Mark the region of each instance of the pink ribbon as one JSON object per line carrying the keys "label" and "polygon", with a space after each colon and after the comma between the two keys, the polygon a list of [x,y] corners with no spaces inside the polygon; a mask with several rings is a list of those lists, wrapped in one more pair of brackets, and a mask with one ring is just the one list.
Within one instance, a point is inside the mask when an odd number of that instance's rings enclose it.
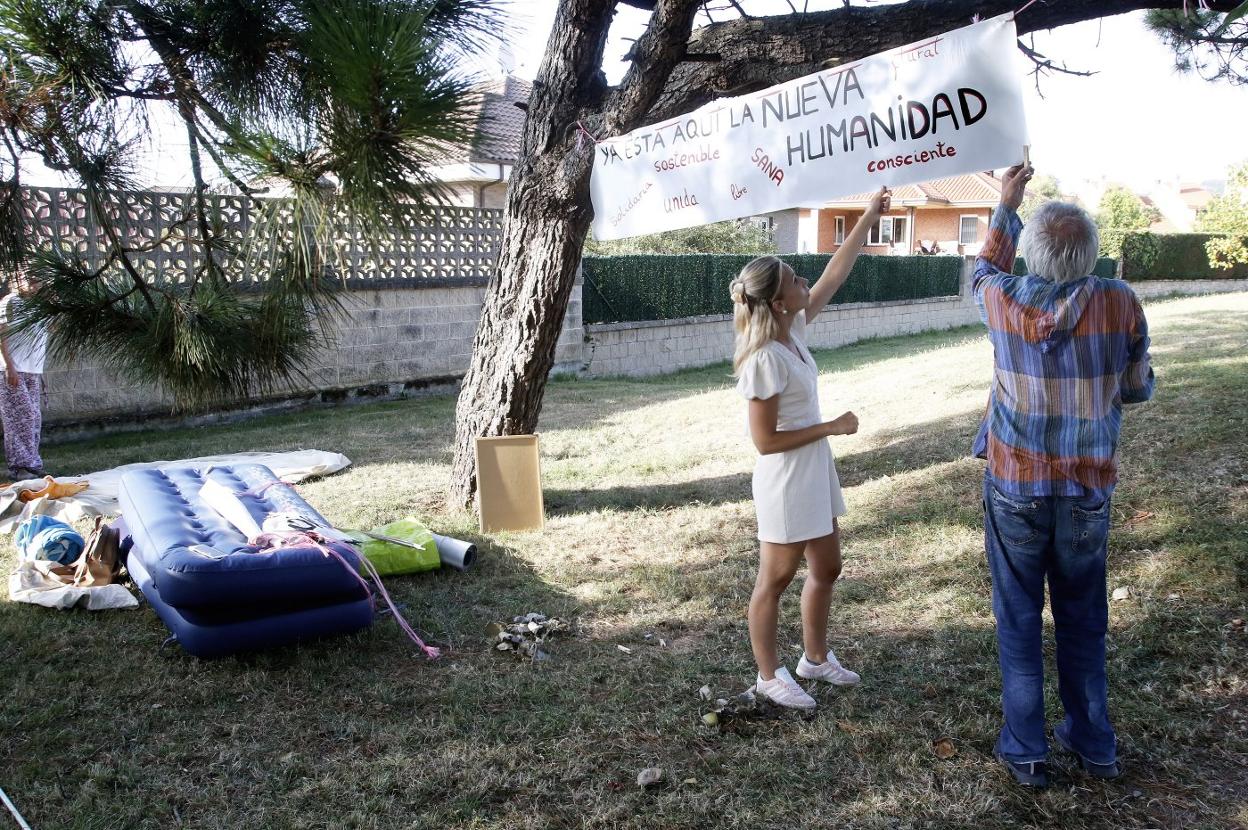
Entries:
{"label": "pink ribbon", "polygon": [[[262,550],[274,550],[287,547],[308,546],[316,547],[325,556],[334,558],[359,582],[370,598],[374,596],[372,588],[351,563],[329,545],[329,541],[314,530],[308,531],[264,532],[248,542]],[[359,559],[379,593],[385,601],[400,628],[424,653],[428,659],[436,659],[442,654],[439,648],[427,645],[404,618],[386,589],[374,565],[361,554]]]}

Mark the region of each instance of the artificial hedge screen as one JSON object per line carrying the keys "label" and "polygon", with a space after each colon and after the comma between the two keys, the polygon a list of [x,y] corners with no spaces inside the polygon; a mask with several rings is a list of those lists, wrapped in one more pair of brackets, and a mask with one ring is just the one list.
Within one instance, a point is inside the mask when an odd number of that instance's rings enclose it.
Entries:
{"label": "artificial hedge screen", "polygon": [[[753,255],[711,254],[682,255],[654,255],[588,256],[583,259],[583,319],[586,324],[672,319],[732,313],[728,285]],[[889,301],[958,295],[961,256],[863,256],[858,257],[847,281],[830,302],[834,304]],[[815,283],[832,254],[794,254],[781,257],[799,275]]]}
{"label": "artificial hedge screen", "polygon": [[[1109,257],[1099,257],[1097,261],[1092,273],[1098,277],[1107,278],[1116,278],[1117,274],[1117,260]],[[1020,256],[1016,258],[1013,273],[1017,275],[1025,275],[1028,273],[1026,263],[1024,258]]]}

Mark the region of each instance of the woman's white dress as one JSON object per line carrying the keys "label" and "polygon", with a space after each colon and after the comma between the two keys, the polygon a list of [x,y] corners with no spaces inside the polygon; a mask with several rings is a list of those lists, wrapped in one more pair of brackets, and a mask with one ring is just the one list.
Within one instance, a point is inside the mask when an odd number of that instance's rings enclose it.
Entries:
{"label": "woman's white dress", "polygon": [[[756,507],[759,540],[774,543],[793,543],[832,534],[834,519],[847,513],[829,441],[822,439],[796,449],[759,456],[753,475],[753,494]],[[800,353],[800,357],[780,342],[772,341],[748,357],[739,375],[737,389],[745,399],[765,399],[780,394],[777,430],[786,431],[800,429],[822,422],[817,390],[818,371],[805,342],[805,312],[796,314],[789,338]]]}

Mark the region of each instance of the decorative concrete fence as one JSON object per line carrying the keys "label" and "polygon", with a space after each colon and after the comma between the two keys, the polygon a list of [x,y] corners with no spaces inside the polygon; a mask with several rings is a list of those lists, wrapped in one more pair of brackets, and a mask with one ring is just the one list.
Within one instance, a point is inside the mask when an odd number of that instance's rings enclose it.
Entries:
{"label": "decorative concrete fence", "polygon": [[[370,233],[340,204],[330,201],[321,220],[329,230],[329,244],[322,252],[327,267],[350,284],[370,286],[434,281],[483,279],[492,272],[502,234],[502,211],[459,207],[414,208],[395,218],[395,225]],[[194,217],[192,195],[184,192],[105,192],[100,198],[102,211],[127,248],[138,249],[130,258],[142,275],[153,282],[186,283],[203,264],[202,253],[184,230]],[[206,195],[208,221],[220,240],[220,262],[227,274],[241,282],[261,282],[267,279],[279,252],[268,240],[293,244],[301,226],[292,199],[252,199],[239,195]],[[99,214],[83,189],[23,188],[20,206],[25,230],[33,247],[49,248],[80,259],[90,268],[99,268],[110,245]]]}
{"label": "decorative concrete fence", "polygon": [[[339,207],[330,202],[325,219],[331,231],[324,254],[327,267],[343,280],[344,315],[330,324],[334,344],[316,354],[303,378],[254,400],[225,402],[222,408],[236,412],[361,397],[395,397],[418,390],[454,386],[467,369],[488,278],[493,272],[503,229],[501,210],[450,207],[408,211],[381,233],[369,234]],[[79,259],[88,268],[100,268],[109,246],[100,212],[119,234],[140,274],[154,283],[185,284],[203,263],[201,254],[182,230],[192,215],[192,196],[183,192],[105,193],[96,207],[83,189],[25,188],[20,206],[31,245]],[[46,424],[65,435],[120,427],[171,414],[173,401],[156,389],[116,378],[97,364],[48,365]],[[292,201],[281,199],[254,201],[240,195],[208,195],[208,218],[222,240],[222,264],[227,274],[243,283],[262,283],[270,272],[274,252],[245,241],[254,234],[291,243],[299,229]],[[569,307],[555,355],[558,368],[578,372],[583,361],[579,285]]]}

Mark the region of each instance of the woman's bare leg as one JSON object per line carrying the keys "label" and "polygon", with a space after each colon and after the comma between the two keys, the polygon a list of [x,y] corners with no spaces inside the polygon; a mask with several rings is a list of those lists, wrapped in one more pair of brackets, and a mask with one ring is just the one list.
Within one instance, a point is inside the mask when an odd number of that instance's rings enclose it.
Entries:
{"label": "woman's bare leg", "polygon": [[834,584],[841,574],[842,562],[838,531],[834,530],[832,534],[806,542],[804,551],[808,566],[808,574],[801,594],[801,605],[805,654],[808,661],[819,665],[827,660],[827,635],[828,619]]}
{"label": "woman's bare leg", "polygon": [[778,544],[762,541],[758,574],[749,607],[748,616],[751,644],[762,680],[771,680],[780,664],[777,649],[778,600],[794,576],[801,560],[804,544]]}

